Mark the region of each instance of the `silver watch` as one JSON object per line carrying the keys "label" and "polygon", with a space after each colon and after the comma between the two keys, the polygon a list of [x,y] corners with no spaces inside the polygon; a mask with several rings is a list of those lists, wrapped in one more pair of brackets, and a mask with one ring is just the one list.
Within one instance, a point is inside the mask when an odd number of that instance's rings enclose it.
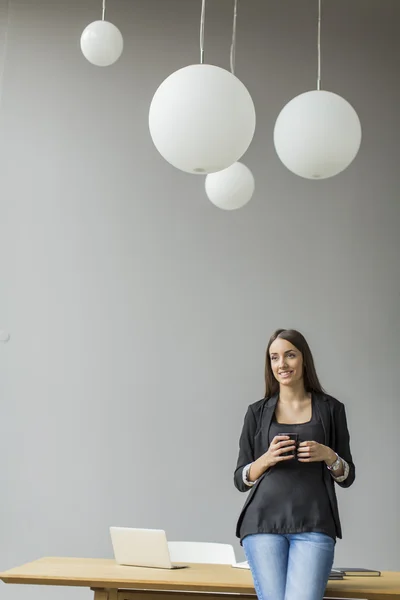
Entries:
{"label": "silver watch", "polygon": [[337,458],[331,466],[327,466],[328,469],[335,472],[336,471],[340,469],[342,462],[338,455],[335,453]]}

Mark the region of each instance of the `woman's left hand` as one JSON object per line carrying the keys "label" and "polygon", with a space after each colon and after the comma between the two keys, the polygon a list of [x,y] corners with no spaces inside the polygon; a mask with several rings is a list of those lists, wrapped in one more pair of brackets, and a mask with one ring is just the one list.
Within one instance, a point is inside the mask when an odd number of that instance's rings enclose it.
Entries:
{"label": "woman's left hand", "polygon": [[322,444],[318,443],[314,441],[306,441],[300,443],[297,450],[297,458],[299,462],[320,462],[324,461],[328,465],[333,464],[336,459],[336,455],[333,450],[326,446]]}

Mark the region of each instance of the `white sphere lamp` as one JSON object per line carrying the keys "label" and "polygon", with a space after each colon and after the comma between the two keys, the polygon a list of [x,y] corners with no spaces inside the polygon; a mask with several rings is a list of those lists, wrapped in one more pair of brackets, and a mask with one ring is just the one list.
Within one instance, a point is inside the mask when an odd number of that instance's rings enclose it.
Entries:
{"label": "white sphere lamp", "polygon": [[115,63],[120,57],[123,51],[123,38],[121,33],[117,27],[110,22],[103,20],[99,20],[91,23],[85,28],[81,36],[80,44],[82,52],[86,59],[94,65],[102,67],[109,66]]}
{"label": "white sphere lamp", "polygon": [[253,174],[248,167],[239,162],[235,162],[233,165],[221,171],[207,175],[205,182],[205,188],[207,196],[212,203],[219,208],[225,210],[233,210],[238,209],[246,205],[251,199],[254,193],[255,185]]}
{"label": "white sphere lamp", "polygon": [[166,161],[180,170],[194,174],[206,174],[221,171],[239,160],[249,147],[254,135],[256,120],[254,104],[248,90],[238,78],[227,70],[208,64],[195,64],[176,71],[163,81],[157,90],[152,100],[149,113],[149,128],[152,139],[157,149]]}
{"label": "white sphere lamp", "polygon": [[276,121],[274,132],[274,142],[276,151],[283,164],[291,171],[301,177],[311,179],[324,179],[337,175],[348,167],[357,155],[361,142],[362,132],[359,118],[353,107],[343,97],[328,91],[314,90],[299,95],[293,99],[283,108]]}

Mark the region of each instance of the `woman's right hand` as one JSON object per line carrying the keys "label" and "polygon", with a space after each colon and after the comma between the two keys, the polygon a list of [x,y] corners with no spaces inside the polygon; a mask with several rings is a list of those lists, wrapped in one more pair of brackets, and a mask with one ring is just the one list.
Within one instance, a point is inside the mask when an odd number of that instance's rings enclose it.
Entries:
{"label": "woman's right hand", "polygon": [[[254,482],[270,468],[280,462],[291,460],[295,457],[295,452],[296,448],[295,441],[289,438],[289,436],[275,436],[272,441],[267,452],[260,456],[256,461],[252,463],[248,475],[249,481]],[[282,454],[289,451],[294,452],[288,456],[282,456]]]}
{"label": "woman's right hand", "polygon": [[[267,452],[262,456],[266,470],[280,462],[291,460],[295,457],[296,446],[295,441],[287,436],[275,436],[272,441]],[[286,457],[281,455],[289,451],[292,453]]]}

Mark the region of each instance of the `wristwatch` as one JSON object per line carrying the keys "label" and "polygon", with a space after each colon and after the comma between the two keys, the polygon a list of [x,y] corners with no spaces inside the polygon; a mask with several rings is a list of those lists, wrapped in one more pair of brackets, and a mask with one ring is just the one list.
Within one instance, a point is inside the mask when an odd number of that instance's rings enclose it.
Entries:
{"label": "wristwatch", "polygon": [[338,455],[335,453],[336,455],[336,459],[332,465],[326,467],[330,470],[335,472],[336,471],[340,469],[342,462]]}

